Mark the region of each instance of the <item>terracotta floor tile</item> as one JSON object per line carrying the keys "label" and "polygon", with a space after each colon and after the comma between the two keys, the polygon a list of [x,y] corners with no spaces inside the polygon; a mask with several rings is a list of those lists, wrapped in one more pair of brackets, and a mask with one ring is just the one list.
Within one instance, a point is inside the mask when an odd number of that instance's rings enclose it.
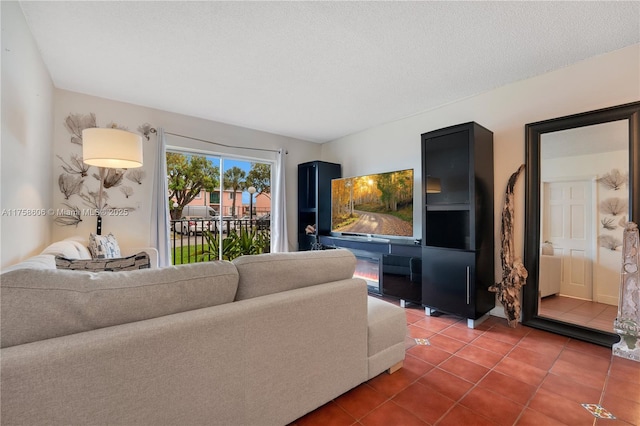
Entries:
{"label": "terracotta floor tile", "polygon": [[416,357],[433,365],[438,365],[444,361],[452,356],[452,354],[443,350],[437,348],[429,345],[417,345],[409,350],[408,353]]}
{"label": "terracotta floor tile", "polygon": [[494,426],[498,424],[460,404],[456,404],[438,423],[438,426]]}
{"label": "terracotta floor tile", "polygon": [[373,378],[367,382],[373,389],[388,397],[391,397],[403,390],[420,377],[416,374],[404,369],[401,369],[392,374],[383,373]]}
{"label": "terracotta floor tile", "polygon": [[574,350],[580,352],[604,358],[610,361],[612,354],[611,348],[609,348],[574,339],[570,339],[566,346],[566,349]]}
{"label": "terracotta floor tile", "polygon": [[476,387],[461,400],[460,404],[486,417],[500,425],[508,426],[512,426],[523,410],[524,406],[491,391]]}
{"label": "terracotta floor tile", "polygon": [[494,370],[528,384],[538,387],[548,373],[547,370],[543,370],[529,365],[517,360],[510,358],[507,356],[499,363],[494,368]]}
{"label": "terracotta floor tile", "polygon": [[564,345],[560,345],[551,340],[542,339],[538,337],[525,336],[518,344],[517,346],[521,348],[529,350],[533,352],[540,353],[546,355],[550,357],[557,357],[561,353],[564,348]]}
{"label": "terracotta floor tile", "polygon": [[404,390],[393,398],[394,402],[430,424],[433,424],[449,410],[455,403],[455,401],[426,386],[419,383],[415,383]]}
{"label": "terracotta floor tile", "polygon": [[[611,355],[611,349],[519,325],[515,328],[508,327],[505,318],[491,317],[474,330],[466,328],[466,320],[450,315],[427,317],[421,308],[406,308],[408,327],[436,344],[427,346],[417,345],[414,337],[405,337],[406,357],[403,369],[391,375],[383,374],[357,387],[291,424],[296,426],[313,425],[391,426],[408,425],[462,426],[507,424],[545,426],[563,425],[576,426],[640,426],[640,363]],[[582,407],[580,403],[599,403],[619,418],[615,420],[598,420]],[[506,416],[499,414],[501,405],[505,406]]]}
{"label": "terracotta floor tile", "polygon": [[466,324],[466,319],[460,317],[455,315],[440,312],[436,312],[436,314],[431,316],[430,318],[443,322],[449,325],[464,324]]}
{"label": "terracotta floor tile", "polygon": [[533,398],[529,404],[530,408],[556,420],[564,423],[568,425],[592,425],[594,421],[594,416],[590,413],[577,402],[562,397],[555,393],[540,389]]}
{"label": "terracotta floor tile", "polygon": [[544,370],[548,370],[553,365],[557,358],[557,355],[550,355],[543,353],[533,351],[524,348],[518,345],[509,353],[508,357],[522,362],[540,369]]}
{"label": "terracotta floor tile", "polygon": [[595,421],[594,426],[637,426],[616,418],[617,419],[600,419],[596,418]]}
{"label": "terracotta floor tile", "polygon": [[406,351],[415,346],[416,346],[417,342],[416,344],[415,338],[408,336],[406,336],[405,339],[405,351]]}
{"label": "terracotta floor tile", "polygon": [[360,423],[365,426],[388,426],[393,425],[414,426],[423,426],[428,424],[410,412],[391,401],[388,401],[360,420]]}
{"label": "terracotta floor tile", "polygon": [[446,328],[451,326],[451,324],[434,317],[428,317],[428,316],[412,324],[419,327],[420,327],[433,332],[438,332]]}
{"label": "terracotta floor tile", "polygon": [[563,423],[547,416],[534,410],[527,408],[522,414],[515,424],[518,426],[567,426]]}
{"label": "terracotta floor tile", "polygon": [[438,368],[435,368],[420,378],[418,382],[444,395],[453,400],[457,401],[473,387],[473,383]]}
{"label": "terracotta floor tile", "polygon": [[436,347],[452,354],[456,352],[465,345],[465,343],[455,339],[446,336],[442,334],[437,334],[429,339],[432,346]]}
{"label": "terracotta floor tile", "polygon": [[478,387],[489,389],[519,404],[524,405],[528,402],[535,393],[537,389],[536,387],[518,380],[514,378],[495,371],[491,371],[478,383]]}
{"label": "terracotta floor tile", "polygon": [[407,330],[408,334],[411,338],[430,338],[436,334],[436,332],[418,326],[414,324],[407,326]]}
{"label": "terracotta floor tile", "polygon": [[405,312],[407,320],[407,324],[412,324],[418,321],[423,319],[425,316],[424,310],[405,309]]}
{"label": "terracotta floor tile", "polygon": [[493,320],[493,325],[501,327],[509,331],[521,334],[522,335],[526,334],[532,329],[525,327],[520,324],[514,328],[509,326],[508,322],[506,318],[499,317],[495,317],[491,316],[489,320]]}
{"label": "terracotta floor tile", "polygon": [[461,341],[468,343],[478,338],[484,332],[478,330],[472,329],[467,328],[469,327],[460,327],[454,326],[443,330],[441,333],[442,334],[455,339]]}
{"label": "terracotta floor tile", "polygon": [[336,404],[356,419],[360,419],[386,401],[388,398],[365,383],[357,387],[342,395],[335,400]]}
{"label": "terracotta floor tile", "polygon": [[479,347],[503,355],[505,355],[515,348],[512,344],[506,343],[492,338],[486,335],[482,335],[472,342],[471,341],[471,345]]}
{"label": "terracotta floor tile", "polygon": [[426,362],[410,354],[406,354],[402,369],[405,369],[419,376],[423,375],[435,367],[431,364]]}
{"label": "terracotta floor tile", "polygon": [[518,343],[528,333],[524,333],[521,331],[513,331],[518,329],[513,329],[505,326],[499,325],[494,325],[491,329],[487,330],[483,335],[500,341],[514,345]]}
{"label": "terracotta floor tile", "polygon": [[621,399],[614,396],[605,394],[601,404],[606,409],[619,419],[627,422],[633,425],[640,425],[640,404],[630,401],[627,399]]}
{"label": "terracotta floor tile", "polygon": [[459,350],[455,355],[473,362],[488,368],[491,368],[497,364],[503,357],[502,355],[471,345],[467,345]]}
{"label": "terracotta floor tile", "polygon": [[488,368],[482,366],[454,355],[450,358],[442,363],[439,367],[448,372],[473,383],[477,383],[482,377],[486,375],[489,370]]}
{"label": "terracotta floor tile", "polygon": [[602,391],[604,387],[606,377],[605,373],[598,372],[576,364],[571,361],[563,360],[557,360],[549,371],[551,373],[561,376],[567,377],[583,385]]}
{"label": "terracotta floor tile", "polygon": [[622,380],[612,376],[607,379],[605,387],[605,396],[609,396],[613,397],[626,399],[640,404],[640,385],[636,383]]}
{"label": "terracotta floor tile", "polygon": [[616,356],[613,356],[611,361],[610,376],[615,377],[621,380],[640,384],[640,363],[630,360]]}
{"label": "terracotta floor tile", "polygon": [[355,424],[356,420],[334,402],[331,401],[297,420],[291,424],[298,426],[322,426],[326,425],[339,426],[349,426]]}
{"label": "terracotta floor tile", "polygon": [[582,403],[599,403],[602,393],[601,389],[597,389],[589,387],[577,382],[566,376],[560,376],[553,374],[549,374],[542,383],[541,388],[551,392],[555,393],[575,402]]}
{"label": "terracotta floor tile", "polygon": [[607,359],[586,353],[568,349],[564,349],[557,359],[566,361],[590,371],[605,375],[608,373],[610,364],[610,359]]}
{"label": "terracotta floor tile", "polygon": [[530,339],[536,340],[542,343],[548,343],[557,345],[561,346],[565,346],[569,342],[570,338],[558,334],[550,333],[546,331],[535,329],[530,329],[530,333],[526,336]]}

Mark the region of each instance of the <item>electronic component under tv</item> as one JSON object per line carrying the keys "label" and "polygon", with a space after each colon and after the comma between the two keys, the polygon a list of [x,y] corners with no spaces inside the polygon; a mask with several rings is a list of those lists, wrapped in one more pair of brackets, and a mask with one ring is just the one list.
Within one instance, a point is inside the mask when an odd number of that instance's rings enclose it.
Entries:
{"label": "electronic component under tv", "polygon": [[413,237],[413,200],[414,176],[413,169],[335,179],[331,180],[331,200],[332,204],[331,223],[332,234],[337,235],[402,237],[408,238]]}

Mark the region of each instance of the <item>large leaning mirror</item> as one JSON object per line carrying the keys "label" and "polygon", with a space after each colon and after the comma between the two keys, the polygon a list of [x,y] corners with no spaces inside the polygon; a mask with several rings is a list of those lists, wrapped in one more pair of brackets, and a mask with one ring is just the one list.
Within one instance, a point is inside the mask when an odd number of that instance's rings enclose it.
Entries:
{"label": "large leaning mirror", "polygon": [[525,265],[529,273],[527,283],[523,288],[523,324],[533,327],[611,347],[619,339],[613,330],[613,322],[617,314],[620,279],[622,232],[627,220],[640,221],[640,196],[633,195],[640,190],[640,101],[629,104],[543,121],[526,125],[526,162]]}

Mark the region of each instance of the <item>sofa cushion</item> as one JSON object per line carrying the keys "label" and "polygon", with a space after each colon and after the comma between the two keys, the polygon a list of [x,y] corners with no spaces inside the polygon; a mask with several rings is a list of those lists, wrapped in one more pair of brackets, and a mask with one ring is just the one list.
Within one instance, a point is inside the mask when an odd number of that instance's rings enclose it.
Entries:
{"label": "sofa cushion", "polygon": [[111,232],[107,235],[97,235],[93,233],[90,233],[89,242],[89,249],[91,252],[93,258],[120,258],[121,256],[119,245],[114,235]]}
{"label": "sofa cushion", "polygon": [[2,326],[1,347],[10,346],[121,324],[232,302],[237,291],[238,277],[236,269],[230,262],[218,261],[192,264],[173,267],[120,272],[92,272],[46,269],[21,269],[1,274],[1,318]]}
{"label": "sofa cushion", "polygon": [[56,256],[55,259],[57,269],[81,270],[94,272],[105,271],[127,271],[141,269],[146,269],[150,268],[150,256],[145,252],[141,252],[124,258],[104,259],[70,259],[60,256]]}
{"label": "sofa cushion", "polygon": [[329,282],[352,278],[355,270],[356,260],[354,255],[346,249],[337,249],[335,250],[294,252],[288,253],[276,253],[242,256],[232,260],[239,272],[239,282],[236,300],[242,300],[251,298]]}

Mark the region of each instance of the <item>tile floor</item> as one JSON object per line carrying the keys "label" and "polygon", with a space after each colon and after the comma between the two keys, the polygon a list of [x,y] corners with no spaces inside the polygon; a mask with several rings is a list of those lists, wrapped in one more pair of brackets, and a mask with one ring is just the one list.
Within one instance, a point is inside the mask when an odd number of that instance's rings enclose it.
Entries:
{"label": "tile floor", "polygon": [[[419,306],[406,309],[409,336],[406,341],[406,357],[403,369],[391,375],[384,373],[357,387],[292,423],[297,426],[320,425],[382,425],[386,426],[409,425],[533,425],[537,426],[556,425],[640,425],[640,363],[612,356],[610,349],[527,327],[509,328],[503,318],[491,317],[476,329],[468,329],[464,320],[453,316],[427,317]],[[599,404],[616,416],[616,420],[596,419],[581,403]],[[426,338],[431,345],[417,345],[414,338]]]}
{"label": "tile floor", "polygon": [[614,333],[613,328],[613,322],[617,315],[618,306],[610,305],[558,295],[542,298],[539,310],[540,315],[571,323],[584,325],[588,327]]}

